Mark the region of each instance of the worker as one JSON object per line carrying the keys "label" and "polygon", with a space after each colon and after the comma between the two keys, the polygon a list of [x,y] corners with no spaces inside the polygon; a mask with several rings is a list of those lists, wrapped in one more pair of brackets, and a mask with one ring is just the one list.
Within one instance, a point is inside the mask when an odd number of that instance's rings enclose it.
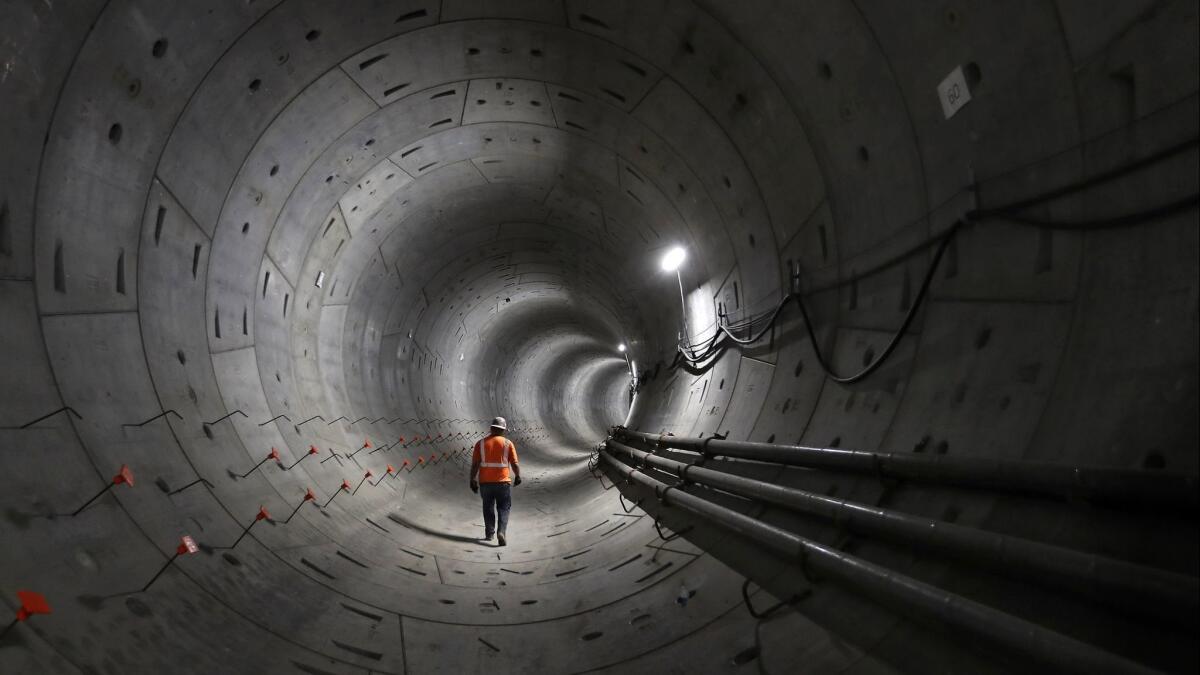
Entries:
{"label": "worker", "polygon": [[489,435],[477,442],[474,447],[470,472],[470,489],[482,497],[485,528],[485,540],[490,541],[495,534],[500,546],[507,546],[506,532],[511,503],[511,487],[521,485],[520,469],[515,444],[505,437],[506,421],[503,417],[495,417],[491,423]]}

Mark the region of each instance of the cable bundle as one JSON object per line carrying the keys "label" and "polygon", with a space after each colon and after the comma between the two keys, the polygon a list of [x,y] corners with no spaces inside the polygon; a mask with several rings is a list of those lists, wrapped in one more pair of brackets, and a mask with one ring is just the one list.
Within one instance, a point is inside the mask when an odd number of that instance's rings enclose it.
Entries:
{"label": "cable bundle", "polygon": [[[711,337],[694,343],[686,334],[679,342],[672,368],[684,365],[690,370],[707,370],[713,360],[731,344],[741,347],[754,344],[770,333],[787,303],[795,299],[818,362],[826,375],[837,383],[848,384],[858,382],[877,370],[894,352],[926,298],[937,268],[946,250],[959,230],[964,226],[999,219],[1041,229],[1083,231],[1129,226],[1160,219],[1196,206],[1200,201],[1198,193],[1141,211],[1104,218],[1065,222],[1034,217],[1023,213],[1028,208],[1065,197],[1116,179],[1188,151],[1200,144],[1198,136],[1112,170],[1031,197],[995,207],[970,211],[948,228],[898,256],[861,274],[804,293],[792,292],[783,296],[772,310],[731,323],[725,315],[719,316]],[[841,287],[889,268],[934,245],[936,249],[917,295],[899,327],[882,352],[861,370],[848,376],[835,373],[820,348],[804,297]]]}

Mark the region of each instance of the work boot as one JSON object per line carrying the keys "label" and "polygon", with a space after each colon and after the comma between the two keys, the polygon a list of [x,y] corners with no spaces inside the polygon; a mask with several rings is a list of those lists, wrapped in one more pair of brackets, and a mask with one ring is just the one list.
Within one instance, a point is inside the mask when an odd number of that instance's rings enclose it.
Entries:
{"label": "work boot", "polygon": [[506,535],[503,533],[498,533],[498,542],[499,546],[506,546],[507,542],[506,541]]}
{"label": "work boot", "polygon": [[488,532],[489,533],[485,533],[484,541],[491,541],[494,535],[492,533]]}

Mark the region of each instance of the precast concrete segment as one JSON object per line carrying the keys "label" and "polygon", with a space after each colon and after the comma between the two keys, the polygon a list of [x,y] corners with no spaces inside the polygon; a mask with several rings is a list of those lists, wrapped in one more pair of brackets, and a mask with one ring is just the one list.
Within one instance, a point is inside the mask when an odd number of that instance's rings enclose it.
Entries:
{"label": "precast concrete segment", "polygon": [[[595,472],[591,450],[613,424],[683,438],[887,451],[954,461],[1032,461],[1197,475],[1197,210],[1106,231],[1035,228],[999,219],[958,231],[901,346],[871,378],[846,386],[826,378],[799,317],[786,311],[758,344],[719,353],[704,368],[672,367],[677,341],[704,342],[719,321],[749,321],[789,292],[802,293],[833,371],[856,371],[882,351],[911,307],[931,254],[920,244],[962,218],[1129,165],[1198,135],[1197,11],[1181,0],[1094,7],[1059,0],[904,7],[871,3],[672,0],[543,3],[465,0],[46,3],[18,0],[0,6],[0,502],[0,591],[11,609],[17,589],[43,592],[54,612],[29,616],[0,637],[0,672],[190,672],[687,671],[1002,670],[998,655],[804,574],[798,566],[664,507],[635,485],[628,500]],[[1132,512],[756,462],[728,462],[741,477],[1196,577],[1195,510]],[[1141,623],[1053,591],[1015,585],[934,556],[859,538],[784,510],[714,491],[705,498],[783,530],[1153,668],[1190,673],[1200,665],[1187,630]],[[1009,215],[1071,224],[1144,211],[1197,192],[1195,145],[1100,185]],[[524,464],[507,548],[482,544],[479,500],[465,484],[469,450],[495,414],[507,416]],[[971,100],[946,117],[938,86],[958,72]],[[659,269],[659,256],[676,245],[689,252],[678,281]],[[121,465],[132,468],[133,487],[107,488]],[[789,601],[764,621],[741,606],[767,607]],[[171,559],[185,533],[199,552]]]}

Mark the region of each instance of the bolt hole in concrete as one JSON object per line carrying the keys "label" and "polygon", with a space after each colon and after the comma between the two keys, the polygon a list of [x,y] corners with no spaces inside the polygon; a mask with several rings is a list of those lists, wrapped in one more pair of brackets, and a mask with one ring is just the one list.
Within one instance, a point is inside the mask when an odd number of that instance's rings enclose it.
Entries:
{"label": "bolt hole in concrete", "polygon": [[584,641],[592,641],[599,638],[603,636],[603,632],[599,631],[595,631],[584,634],[581,638]]}
{"label": "bolt hole in concrete", "polygon": [[227,552],[222,555],[223,559],[229,564],[235,567],[240,567],[242,564],[240,560],[232,553]]}
{"label": "bolt hole in concrete", "polygon": [[147,604],[135,597],[130,597],[125,600],[125,605],[133,615],[144,618],[150,616],[153,612]]}
{"label": "bolt hole in concrete", "polygon": [[975,344],[976,350],[981,350],[987,345],[990,340],[991,334],[992,333],[991,328],[985,327],[978,332]]}
{"label": "bolt hole in concrete", "polygon": [[251,81],[248,85],[249,90],[253,93],[253,92],[257,92],[260,88],[262,83],[261,80],[256,78]]}
{"label": "bolt hole in concrete", "polygon": [[177,350],[177,358],[180,364],[182,365],[186,364],[186,354],[181,350]]}
{"label": "bolt hole in concrete", "polygon": [[963,66],[963,73],[969,88],[973,90],[981,83],[982,77],[981,69],[977,63],[973,62],[969,62]]}
{"label": "bolt hole in concrete", "polygon": [[110,126],[108,133],[108,139],[112,144],[116,145],[121,139],[123,132],[122,125],[115,123]]}
{"label": "bolt hole in concrete", "polygon": [[168,41],[165,39],[159,39],[152,44],[152,56],[155,58],[161,58],[166,54],[168,46]]}
{"label": "bolt hole in concrete", "polygon": [[316,30],[310,30],[305,36],[306,41],[312,42],[318,39],[320,35],[320,31]]}
{"label": "bolt hole in concrete", "polygon": [[818,73],[821,78],[826,81],[831,80],[833,75],[831,65],[823,60],[818,63]]}
{"label": "bolt hole in concrete", "polygon": [[82,549],[77,549],[75,552],[75,557],[76,561],[82,568],[92,572],[99,571],[99,566],[93,555]]}
{"label": "bolt hole in concrete", "polygon": [[732,664],[736,666],[744,665],[753,661],[758,658],[760,652],[759,648],[755,646],[743,650],[737,653],[732,659]]}
{"label": "bolt hole in concrete", "polygon": [[868,149],[864,146],[860,146],[858,149],[858,154],[859,160],[863,163],[869,162],[870,156]]}

